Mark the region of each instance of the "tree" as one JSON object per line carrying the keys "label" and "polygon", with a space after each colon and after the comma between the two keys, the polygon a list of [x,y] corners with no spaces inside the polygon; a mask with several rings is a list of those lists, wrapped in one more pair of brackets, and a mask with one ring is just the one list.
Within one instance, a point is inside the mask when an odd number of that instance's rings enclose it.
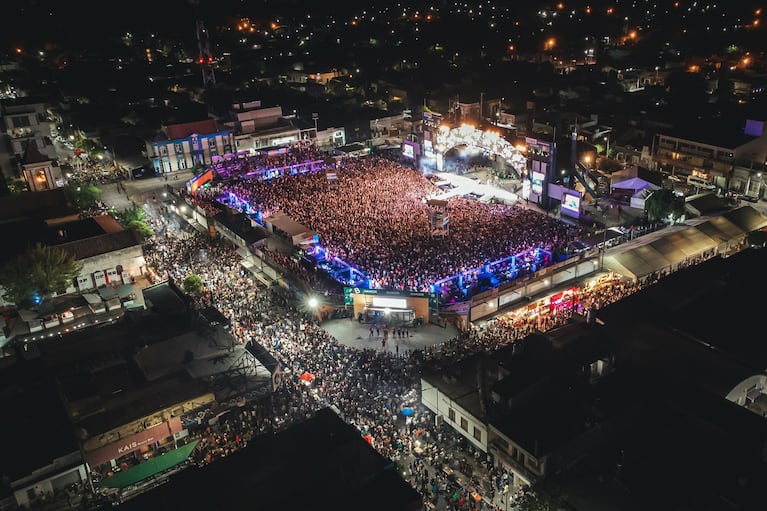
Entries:
{"label": "tree", "polygon": [[93,140],[85,138],[81,138],[75,142],[75,147],[76,147],[84,151],[90,155],[94,153],[99,146]]}
{"label": "tree", "polygon": [[19,307],[27,307],[55,294],[65,292],[82,270],[82,265],[63,250],[57,247],[49,247],[39,243],[9,261],[0,268],[0,284],[3,288],[5,298]]}
{"label": "tree", "polygon": [[140,207],[136,205],[130,207],[120,211],[115,211],[112,213],[116,220],[125,228],[129,228],[131,222],[136,221],[146,223],[146,218],[144,210]]}
{"label": "tree", "polygon": [[129,223],[127,227],[137,233],[139,237],[142,241],[147,239],[154,235],[154,231],[152,229],[147,223],[138,220],[134,220]]}
{"label": "tree", "polygon": [[87,185],[69,185],[64,188],[65,195],[70,203],[79,210],[86,210],[97,206],[101,195],[101,190],[97,187],[88,183]]}
{"label": "tree", "polygon": [[203,280],[199,275],[195,274],[189,274],[184,280],[182,286],[185,292],[189,294],[198,294],[202,291],[203,285]]}
{"label": "tree", "polygon": [[673,222],[682,216],[685,210],[684,199],[677,196],[671,189],[663,188],[654,191],[648,196],[645,202],[645,209],[650,220],[666,220],[670,218]]}

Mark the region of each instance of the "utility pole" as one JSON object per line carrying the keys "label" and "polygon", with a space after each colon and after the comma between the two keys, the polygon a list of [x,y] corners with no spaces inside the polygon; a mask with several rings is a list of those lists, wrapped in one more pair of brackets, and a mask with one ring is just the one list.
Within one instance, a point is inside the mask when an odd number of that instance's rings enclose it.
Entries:
{"label": "utility pole", "polygon": [[483,114],[483,102],[484,92],[480,92],[479,112],[479,126],[481,129],[483,122],[484,117]]}

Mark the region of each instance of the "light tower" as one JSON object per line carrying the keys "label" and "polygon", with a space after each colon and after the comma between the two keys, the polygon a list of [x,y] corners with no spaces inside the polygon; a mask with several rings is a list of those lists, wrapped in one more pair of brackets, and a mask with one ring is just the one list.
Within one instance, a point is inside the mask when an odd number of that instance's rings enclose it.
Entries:
{"label": "light tower", "polygon": [[198,63],[200,65],[203,79],[203,87],[206,88],[216,83],[213,66],[214,60],[210,47],[208,32],[202,19],[200,7],[200,0],[188,0],[193,5],[196,23],[196,34],[199,52]]}

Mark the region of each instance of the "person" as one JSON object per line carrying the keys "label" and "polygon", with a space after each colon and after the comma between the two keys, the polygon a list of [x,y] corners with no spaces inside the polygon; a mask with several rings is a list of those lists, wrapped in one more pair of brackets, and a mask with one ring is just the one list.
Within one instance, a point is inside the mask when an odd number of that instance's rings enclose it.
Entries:
{"label": "person", "polygon": [[372,338],[373,336],[373,327],[370,327],[369,331],[370,331],[369,337]]}

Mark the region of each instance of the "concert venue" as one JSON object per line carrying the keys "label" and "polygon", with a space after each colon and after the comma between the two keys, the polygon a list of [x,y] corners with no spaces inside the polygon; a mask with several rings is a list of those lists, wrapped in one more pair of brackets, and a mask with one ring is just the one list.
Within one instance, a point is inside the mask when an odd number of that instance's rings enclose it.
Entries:
{"label": "concert venue", "polygon": [[306,268],[321,270],[341,286],[349,288],[435,294],[442,304],[458,302],[504,283],[528,276],[572,255],[571,244],[580,230],[510,197],[503,201],[473,192],[467,193],[442,173],[426,174],[387,159],[367,158],[332,159],[307,146],[283,149],[281,153],[219,160],[208,172],[191,181],[188,188],[198,202],[216,203],[247,214],[250,219],[286,242],[282,251],[262,247],[262,251],[274,259],[289,258]]}

